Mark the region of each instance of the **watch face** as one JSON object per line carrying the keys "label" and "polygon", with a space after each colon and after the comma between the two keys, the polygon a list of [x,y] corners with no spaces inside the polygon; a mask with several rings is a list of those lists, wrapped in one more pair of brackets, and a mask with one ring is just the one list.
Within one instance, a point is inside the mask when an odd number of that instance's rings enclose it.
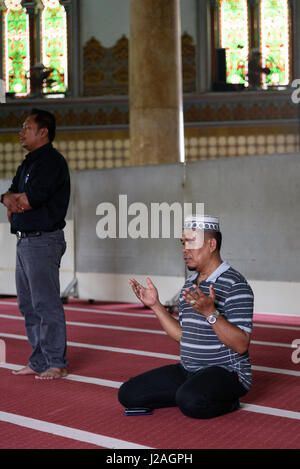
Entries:
{"label": "watch face", "polygon": [[214,315],[210,315],[212,316],[209,316],[207,320],[208,320],[209,324],[214,324],[216,321],[216,317]]}

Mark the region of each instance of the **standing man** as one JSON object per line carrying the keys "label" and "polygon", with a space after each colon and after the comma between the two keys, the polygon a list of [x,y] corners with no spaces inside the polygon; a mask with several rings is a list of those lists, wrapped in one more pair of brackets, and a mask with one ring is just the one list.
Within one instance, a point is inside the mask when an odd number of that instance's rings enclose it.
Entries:
{"label": "standing man", "polygon": [[248,350],[252,328],[253,304],[253,293],[245,278],[226,262],[221,260],[220,251],[222,238],[217,217],[193,216],[185,220],[182,240],[184,260],[188,269],[194,272],[187,280],[181,292],[179,300],[179,321],[167,312],[159,300],[157,289],[149,278],[147,280],[148,288],[143,287],[134,279],[130,280],[132,288],[138,299],[151,308],[170,337],[180,344],[180,363],[166,366],[146,372],[123,383],[119,390],[119,401],[126,407],[144,407],[152,409],[166,407],[177,406],[186,416],[203,419],[215,417],[233,411],[239,407],[239,398],[247,393],[251,385],[251,369]]}
{"label": "standing man", "polygon": [[26,119],[20,132],[21,145],[29,152],[19,167],[7,193],[1,195],[1,201],[6,207],[12,233],[17,236],[16,283],[19,308],[25,319],[25,329],[33,351],[26,366],[13,374],[18,375],[36,374],[36,378],[45,379],[61,378],[67,375],[65,316],[60,296],[59,272],[60,262],[66,248],[63,230],[70,196],[70,179],[68,167],[64,157],[51,145],[55,137],[56,123],[53,113],[34,108]]}

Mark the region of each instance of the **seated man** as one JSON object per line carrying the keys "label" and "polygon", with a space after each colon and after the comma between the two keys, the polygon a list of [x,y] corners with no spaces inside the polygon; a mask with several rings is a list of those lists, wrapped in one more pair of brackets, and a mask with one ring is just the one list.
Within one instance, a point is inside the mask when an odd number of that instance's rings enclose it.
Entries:
{"label": "seated man", "polygon": [[220,251],[222,238],[217,217],[197,216],[188,217],[185,221],[182,239],[184,261],[188,269],[194,272],[187,280],[181,292],[179,300],[179,321],[170,314],[160,302],[157,290],[151,280],[147,278],[148,288],[143,287],[135,279],[129,280],[133,290],[138,299],[155,313],[163,328],[171,338],[180,343],[180,363],[168,365],[149,371],[130,379],[121,385],[118,396],[120,403],[126,407],[145,407],[153,409],[176,406],[187,416],[202,419],[215,417],[233,411],[239,407],[239,398],[247,393],[251,385],[251,367],[248,352],[252,327],[253,305],[253,293],[245,278],[226,262],[221,260]]}

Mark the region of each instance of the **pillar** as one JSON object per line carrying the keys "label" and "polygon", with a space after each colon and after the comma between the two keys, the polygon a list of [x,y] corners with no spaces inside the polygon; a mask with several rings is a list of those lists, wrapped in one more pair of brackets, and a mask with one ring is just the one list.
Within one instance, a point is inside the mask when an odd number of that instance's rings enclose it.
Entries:
{"label": "pillar", "polygon": [[179,0],[130,0],[130,29],[129,52],[129,92],[130,114],[130,136],[131,164],[136,165],[142,165],[162,163],[175,163],[184,160],[183,116],[182,107],[182,80],[180,19]]}
{"label": "pillar", "polygon": [[196,6],[197,30],[197,37],[196,58],[197,70],[196,74],[197,82],[197,93],[205,92],[210,89],[211,81],[211,64],[212,46],[210,38],[211,38],[210,21],[210,6],[208,2],[201,0],[197,0]]}
{"label": "pillar", "polygon": [[39,43],[37,43],[37,37],[35,33],[36,29],[36,18],[37,0],[21,0],[21,4],[24,9],[26,9],[29,19],[29,39],[30,61],[30,70],[34,66],[37,61],[36,58],[39,53]]}
{"label": "pillar", "polygon": [[59,0],[60,4],[64,6],[67,16],[68,44],[68,93],[70,93],[72,97],[78,97],[80,93],[79,91],[80,85],[79,81],[80,71],[79,61],[80,53],[80,10],[79,6],[80,2],[79,0]]}

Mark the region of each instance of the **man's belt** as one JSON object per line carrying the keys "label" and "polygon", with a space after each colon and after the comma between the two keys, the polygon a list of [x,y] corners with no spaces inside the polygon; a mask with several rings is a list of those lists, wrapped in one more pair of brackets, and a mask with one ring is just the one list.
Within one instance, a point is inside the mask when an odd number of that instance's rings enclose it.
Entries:
{"label": "man's belt", "polygon": [[18,240],[20,240],[22,238],[31,237],[35,237],[43,235],[41,231],[35,231],[25,232],[17,231],[16,234]]}

